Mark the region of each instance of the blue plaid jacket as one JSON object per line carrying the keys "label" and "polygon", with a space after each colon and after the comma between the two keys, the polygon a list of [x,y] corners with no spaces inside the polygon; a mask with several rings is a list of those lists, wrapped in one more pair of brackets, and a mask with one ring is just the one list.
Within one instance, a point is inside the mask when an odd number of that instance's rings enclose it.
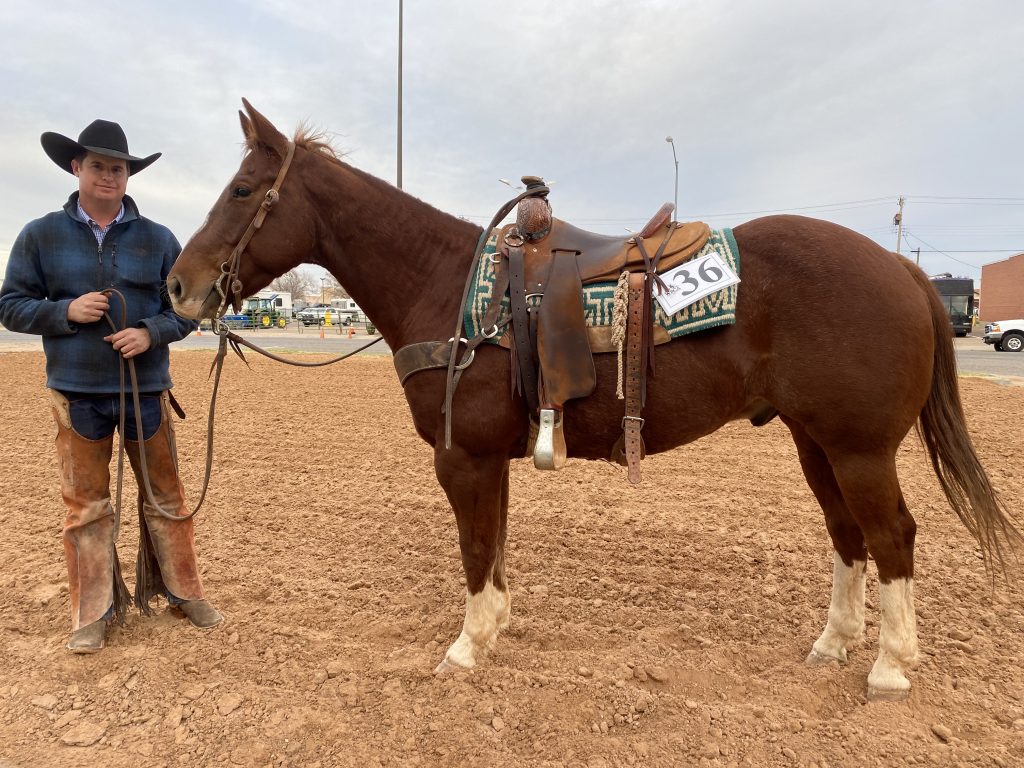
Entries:
{"label": "blue plaid jacket", "polygon": [[[163,283],[182,247],[168,228],[140,216],[134,200],[124,196],[125,213],[121,221],[110,228],[100,247],[89,225],[77,218],[78,192],[73,193],[62,209],[27,224],[13,244],[0,294],[0,323],[11,331],[42,335],[46,361],[47,386],[60,390],[103,395],[120,391],[118,355],[103,337],[113,333],[105,319],[87,325],[67,321],[68,306],[78,295],[114,287],[126,297],[128,327],[147,327],[153,343],[149,350],[135,358],[140,392],[159,392],[171,387],[168,344],[188,336],[196,324],[173,314]],[[119,324],[122,311],[117,296],[111,296],[110,317]]]}

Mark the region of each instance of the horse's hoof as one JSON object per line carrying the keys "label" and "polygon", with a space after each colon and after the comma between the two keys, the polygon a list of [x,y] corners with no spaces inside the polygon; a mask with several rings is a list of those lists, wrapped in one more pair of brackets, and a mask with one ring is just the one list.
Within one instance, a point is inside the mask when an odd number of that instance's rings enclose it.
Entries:
{"label": "horse's hoof", "polygon": [[847,659],[822,654],[812,649],[806,658],[805,663],[810,666],[815,666],[820,667],[834,665],[840,665],[845,663]]}
{"label": "horse's hoof", "polygon": [[459,671],[464,671],[469,668],[451,661],[446,655],[434,670],[434,675],[443,675],[452,674]]}
{"label": "horse's hoof", "polygon": [[902,689],[887,689],[877,688],[869,686],[867,694],[868,701],[877,702],[899,702],[904,701],[910,696],[910,688]]}

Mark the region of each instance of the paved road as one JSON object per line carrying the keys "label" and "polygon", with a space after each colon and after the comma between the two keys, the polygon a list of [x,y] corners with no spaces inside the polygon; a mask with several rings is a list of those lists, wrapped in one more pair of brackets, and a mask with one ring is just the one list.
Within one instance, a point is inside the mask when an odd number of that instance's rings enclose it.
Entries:
{"label": "paved road", "polygon": [[[342,354],[357,348],[371,339],[361,327],[357,329],[353,338],[349,339],[345,328],[340,335],[337,330],[326,330],[322,340],[317,327],[297,331],[290,328],[285,330],[273,329],[254,331],[237,331],[240,335],[256,344],[275,352]],[[997,352],[990,346],[984,344],[980,337],[970,336],[954,340],[960,372],[1000,377],[1018,377],[1024,382],[1024,353]],[[42,350],[41,339],[37,336],[14,333],[0,328],[0,351],[25,350]],[[216,349],[218,340],[212,332],[206,331],[199,335],[193,334],[174,345],[174,349]],[[392,353],[385,342],[380,342],[367,350],[364,354],[386,355]]]}
{"label": "paved road", "polygon": [[[253,343],[276,353],[320,353],[336,355],[351,351],[377,337],[367,335],[361,327],[355,329],[355,336],[349,340],[346,328],[340,335],[337,329],[325,329],[324,338],[320,338],[319,328],[312,327],[301,331],[292,329],[240,330],[235,332]],[[41,338],[37,336],[16,333],[0,328],[0,351],[27,350],[42,350]],[[219,338],[211,331],[202,331],[200,335],[194,333],[173,345],[171,350],[196,349],[216,350]],[[391,355],[387,342],[381,341],[368,349],[364,354]]]}
{"label": "paved road", "polygon": [[959,372],[964,373],[977,373],[1002,377],[1020,377],[1024,382],[1024,353],[996,352],[992,346],[984,344],[980,337],[969,336],[964,338],[955,340]]}

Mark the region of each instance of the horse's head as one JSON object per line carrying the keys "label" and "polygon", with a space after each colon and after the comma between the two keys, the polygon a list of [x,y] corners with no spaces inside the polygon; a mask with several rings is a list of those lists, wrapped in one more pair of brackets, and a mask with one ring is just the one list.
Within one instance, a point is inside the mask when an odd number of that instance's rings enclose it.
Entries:
{"label": "horse's head", "polygon": [[209,212],[204,223],[188,242],[167,278],[167,287],[175,312],[184,317],[194,319],[212,317],[220,305],[225,291],[229,302],[250,295],[298,264],[310,259],[315,240],[315,220],[301,187],[298,155],[283,179],[281,174],[295,146],[243,98],[246,113],[239,113],[247,150],[239,168]]}

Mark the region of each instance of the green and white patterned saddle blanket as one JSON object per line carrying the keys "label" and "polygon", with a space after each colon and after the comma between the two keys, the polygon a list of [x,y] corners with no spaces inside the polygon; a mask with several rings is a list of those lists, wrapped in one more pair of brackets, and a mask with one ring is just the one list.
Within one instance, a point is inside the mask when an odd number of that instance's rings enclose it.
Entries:
{"label": "green and white patterned saddle blanket", "polygon": [[[739,284],[735,284],[712,293],[668,316],[657,301],[652,303],[656,321],[673,338],[719,326],[735,323],[736,302]],[[498,233],[494,231],[486,243],[479,263],[475,280],[464,309],[464,326],[469,338],[480,333],[482,320],[490,303],[495,279],[495,266],[488,256],[496,252]],[[612,326],[615,282],[608,282],[583,286],[583,303],[587,326]],[[736,274],[740,275],[740,254],[731,228],[712,230],[707,243],[690,261],[696,260],[715,251]],[[508,291],[502,299],[504,317],[510,313]],[[498,343],[503,332],[490,339],[490,343]]]}

